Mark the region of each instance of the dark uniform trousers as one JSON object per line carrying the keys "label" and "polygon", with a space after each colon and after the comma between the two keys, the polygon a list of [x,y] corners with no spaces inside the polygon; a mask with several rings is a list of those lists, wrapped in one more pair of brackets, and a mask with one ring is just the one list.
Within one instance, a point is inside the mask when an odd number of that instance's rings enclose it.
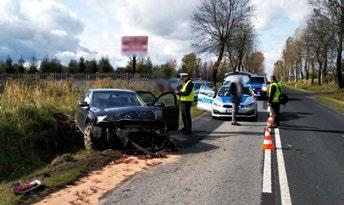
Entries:
{"label": "dark uniform trousers", "polygon": [[184,128],[186,131],[190,131],[191,133],[192,129],[192,128],[191,109],[190,111],[192,104],[192,102],[186,101],[182,101],[181,104],[182,119],[184,124]]}
{"label": "dark uniform trousers", "polygon": [[274,119],[274,125],[279,126],[280,124],[280,104],[278,103],[271,103],[271,109],[272,115]]}

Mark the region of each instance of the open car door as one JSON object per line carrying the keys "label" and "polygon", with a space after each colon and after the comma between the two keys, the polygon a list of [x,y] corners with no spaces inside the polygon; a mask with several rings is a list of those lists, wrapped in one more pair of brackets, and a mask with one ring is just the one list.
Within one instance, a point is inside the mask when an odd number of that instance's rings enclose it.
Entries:
{"label": "open car door", "polygon": [[212,106],[213,100],[215,96],[216,93],[214,89],[210,88],[207,86],[202,85],[200,88],[199,93],[197,99],[197,109],[208,111],[212,112]]}
{"label": "open car door", "polygon": [[179,125],[179,106],[177,100],[177,98],[174,92],[168,92],[160,95],[156,100],[154,104],[159,103],[165,104],[163,108],[168,130],[177,130]]}
{"label": "open car door", "polygon": [[148,106],[153,106],[157,99],[154,94],[150,93],[152,92],[144,91],[136,91],[136,92],[139,96],[146,104]]}
{"label": "open car door", "polygon": [[164,115],[164,119],[166,120],[168,130],[176,130],[178,129],[179,121],[179,106],[177,100],[177,98],[174,92],[169,92],[161,94],[159,97],[155,97],[155,95],[150,92],[146,91],[135,91],[146,104],[148,106],[153,106],[158,104],[163,105],[162,107]]}

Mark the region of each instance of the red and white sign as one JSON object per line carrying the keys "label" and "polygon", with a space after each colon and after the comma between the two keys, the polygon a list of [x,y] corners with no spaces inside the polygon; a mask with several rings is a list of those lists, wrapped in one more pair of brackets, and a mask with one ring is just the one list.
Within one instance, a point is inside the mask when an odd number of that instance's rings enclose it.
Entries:
{"label": "red and white sign", "polygon": [[148,36],[123,36],[122,39],[122,53],[125,55],[144,55],[148,53]]}

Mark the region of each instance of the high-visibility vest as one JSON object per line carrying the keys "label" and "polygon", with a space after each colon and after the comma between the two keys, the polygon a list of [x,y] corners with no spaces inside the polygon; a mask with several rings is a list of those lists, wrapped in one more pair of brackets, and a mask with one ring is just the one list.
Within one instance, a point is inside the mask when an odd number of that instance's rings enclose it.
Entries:
{"label": "high-visibility vest", "polygon": [[272,102],[277,103],[279,102],[280,96],[282,93],[282,87],[279,83],[275,82],[271,84],[269,88],[269,96],[271,93],[272,86],[275,86],[276,89],[274,94]]}
{"label": "high-visibility vest", "polygon": [[[194,86],[190,94],[186,96],[182,95],[181,97],[180,95],[180,101],[182,101],[193,102],[194,100],[195,93]],[[185,92],[188,85],[191,81],[190,79],[188,82],[184,83],[180,91],[183,93],[184,92]]]}

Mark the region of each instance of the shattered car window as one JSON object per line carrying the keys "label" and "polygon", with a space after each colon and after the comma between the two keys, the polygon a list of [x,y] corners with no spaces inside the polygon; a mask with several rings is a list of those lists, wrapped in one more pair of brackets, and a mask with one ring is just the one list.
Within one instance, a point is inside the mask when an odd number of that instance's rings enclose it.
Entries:
{"label": "shattered car window", "polygon": [[145,106],[145,104],[138,97],[135,93],[114,91],[106,92],[94,92],[93,95],[92,102],[91,106],[94,107],[101,109],[107,108],[122,107],[128,107]]}

